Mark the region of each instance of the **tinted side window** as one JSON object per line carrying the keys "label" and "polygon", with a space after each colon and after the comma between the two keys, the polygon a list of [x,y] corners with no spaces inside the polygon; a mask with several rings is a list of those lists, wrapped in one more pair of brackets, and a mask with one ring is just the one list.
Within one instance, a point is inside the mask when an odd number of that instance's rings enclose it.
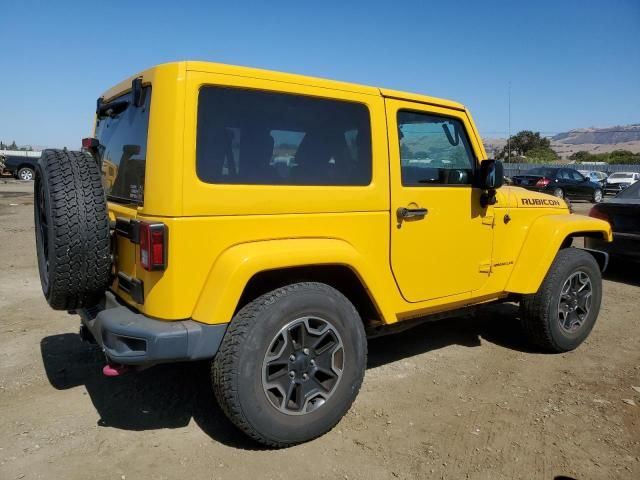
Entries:
{"label": "tinted side window", "polygon": [[306,185],[368,185],[371,180],[371,138],[369,113],[367,107],[361,104],[288,94],[220,87],[203,87],[199,94],[196,158],[197,177],[206,182],[223,184]]}
{"label": "tinted side window", "polygon": [[571,178],[575,181],[583,182],[585,178],[583,175],[578,172],[574,170],[572,170],[571,173]]}
{"label": "tinted side window", "polygon": [[463,124],[457,119],[401,110],[398,114],[398,120],[402,184],[406,186],[415,186],[468,184],[472,183],[475,160]]}

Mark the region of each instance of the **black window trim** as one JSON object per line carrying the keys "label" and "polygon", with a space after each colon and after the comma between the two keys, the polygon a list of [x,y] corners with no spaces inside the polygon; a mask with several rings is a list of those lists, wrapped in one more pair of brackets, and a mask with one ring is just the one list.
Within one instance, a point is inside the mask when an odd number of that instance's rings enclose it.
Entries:
{"label": "black window trim", "polygon": [[[470,140],[470,137],[464,121],[460,118],[454,115],[449,115],[422,110],[401,107],[397,109],[395,114],[396,120],[396,130],[399,128],[398,121],[398,116],[400,112],[404,112],[413,113],[454,120],[458,121],[462,124],[473,159],[472,177],[470,182],[465,184],[448,184],[426,183],[419,185],[404,185],[402,178],[402,165],[400,165],[400,183],[403,188],[416,188],[420,189],[425,187],[430,188],[465,188],[469,187],[474,188],[479,188],[476,183],[477,171],[479,167],[479,162]],[[400,144],[400,140],[396,131],[395,134],[398,141],[398,148],[399,158],[401,162]]]}
{"label": "black window trim", "polygon": [[[278,187],[327,188],[325,187],[350,189],[357,188],[371,188],[374,184],[375,160],[373,134],[374,130],[373,119],[371,109],[368,104],[359,101],[337,98],[328,94],[326,96],[316,95],[294,92],[284,89],[266,88],[260,88],[232,85],[220,83],[201,83],[198,88],[196,97],[195,120],[195,144],[193,161],[193,165],[198,181],[208,185],[230,187]],[[366,109],[369,122],[369,136],[371,153],[370,158],[371,165],[369,183],[362,185],[337,185],[333,184],[321,185],[291,184],[272,184],[267,183],[263,184],[223,183],[212,182],[202,179],[198,173],[197,162],[198,121],[201,91],[205,88],[221,88],[288,95],[302,97],[313,98],[360,105]],[[327,89],[329,93],[335,90]]]}

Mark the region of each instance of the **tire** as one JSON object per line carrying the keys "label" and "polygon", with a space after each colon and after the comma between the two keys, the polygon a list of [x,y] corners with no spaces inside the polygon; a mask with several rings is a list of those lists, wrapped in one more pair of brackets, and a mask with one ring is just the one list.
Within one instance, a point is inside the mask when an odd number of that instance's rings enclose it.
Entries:
{"label": "tire", "polygon": [[[524,296],[521,301],[521,317],[525,332],[531,343],[542,350],[559,353],[575,349],[587,338],[595,323],[599,312],[602,295],[602,283],[600,269],[590,253],[575,248],[567,248],[559,251],[537,293]],[[566,288],[568,283],[571,291],[572,282],[583,288],[582,298],[579,291],[574,299],[572,291],[562,296],[561,291]],[[588,277],[589,284],[590,299],[587,299],[585,281]],[[572,312],[566,308],[576,308]]]}
{"label": "tire", "polygon": [[101,173],[95,160],[87,153],[55,150],[45,150],[37,165],[34,189],[34,214],[38,265],[43,294],[52,308],[58,310],[72,310],[97,304],[104,294],[109,284],[111,269],[110,236],[109,223],[106,201],[101,179]]}
{"label": "tire", "polygon": [[552,193],[555,197],[562,199],[565,197],[564,192],[561,188],[555,188]]}
{"label": "tire", "polygon": [[603,198],[603,191],[600,189],[595,189],[591,200],[592,203],[598,203],[602,202]]}
{"label": "tire", "polygon": [[[282,448],[311,440],[331,430],[349,410],[361,386],[366,366],[366,336],[360,316],[349,300],[335,289],[325,284],[312,282],[288,285],[265,294],[243,307],[232,320],[212,365],[212,379],[215,396],[226,415],[237,427],[258,442],[273,448]],[[301,338],[297,329],[302,329],[308,344],[317,341],[321,346],[312,347],[304,354],[304,340],[300,346],[290,339]],[[307,390],[324,382],[324,388],[314,393]],[[332,377],[321,374],[324,366],[330,366]],[[323,335],[329,339],[323,346],[320,339]],[[282,382],[282,390],[270,382]],[[311,333],[311,327],[325,333]],[[320,320],[329,326],[321,328]],[[297,387],[286,392],[292,386]]]}
{"label": "tire", "polygon": [[19,169],[16,175],[18,179],[25,181],[31,181],[35,178],[35,174],[34,170],[28,167],[24,167]]}

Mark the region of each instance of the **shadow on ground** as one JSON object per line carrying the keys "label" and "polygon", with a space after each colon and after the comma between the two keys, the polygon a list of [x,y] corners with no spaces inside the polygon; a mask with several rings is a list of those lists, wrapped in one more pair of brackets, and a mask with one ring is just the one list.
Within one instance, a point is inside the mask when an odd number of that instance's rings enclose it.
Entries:
{"label": "shadow on ground", "polygon": [[[128,430],[143,430],[184,427],[193,418],[202,430],[214,440],[236,448],[247,449],[262,449],[236,429],[224,415],[217,404],[210,385],[208,362],[161,365],[117,378],[103,377],[104,357],[96,346],[82,342],[79,335],[69,333],[46,337],[41,342],[41,353],[47,376],[51,385],[60,390],[84,385],[99,416],[98,425]],[[528,352],[517,318],[517,305],[503,304],[484,308],[474,316],[454,318],[424,324],[403,332],[370,340],[368,368],[373,368],[409,357],[455,344],[470,347],[480,346],[483,340],[511,349]]]}

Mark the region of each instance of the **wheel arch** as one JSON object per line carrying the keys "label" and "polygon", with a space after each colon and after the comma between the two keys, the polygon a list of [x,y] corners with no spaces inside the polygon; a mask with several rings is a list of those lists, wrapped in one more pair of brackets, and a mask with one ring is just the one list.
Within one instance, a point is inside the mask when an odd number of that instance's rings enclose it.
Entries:
{"label": "wheel arch", "polygon": [[570,247],[574,238],[579,237],[591,237],[600,238],[606,241],[613,240],[611,226],[605,221],[581,215],[567,214],[560,215],[550,215],[539,218],[533,224],[523,244],[515,266],[506,285],[505,292],[521,294],[531,294],[537,292],[543,280],[557,253],[560,249]]}
{"label": "wheel arch", "polygon": [[355,305],[364,321],[390,319],[392,315],[387,306],[380,303],[382,288],[377,274],[367,264],[353,246],[344,240],[323,238],[307,238],[303,239],[283,239],[244,243],[227,248],[214,262],[197,301],[192,316],[194,320],[210,324],[227,323],[239,309],[257,296],[284,285],[304,281],[315,281],[328,284],[342,293]]}
{"label": "wheel arch", "polygon": [[18,165],[15,170],[15,175],[18,175],[18,173],[21,169],[26,168],[27,168],[33,172],[35,176],[36,170],[36,166],[32,164],[28,163],[22,163]]}

